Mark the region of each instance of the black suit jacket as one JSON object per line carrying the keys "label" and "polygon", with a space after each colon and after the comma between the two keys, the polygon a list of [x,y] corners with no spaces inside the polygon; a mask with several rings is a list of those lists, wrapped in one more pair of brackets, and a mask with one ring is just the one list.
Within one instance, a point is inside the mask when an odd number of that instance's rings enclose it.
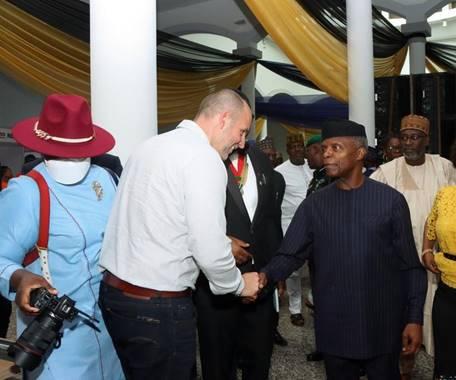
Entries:
{"label": "black suit jacket", "polygon": [[240,266],[240,272],[257,271],[267,264],[278,248],[281,242],[280,215],[277,214],[277,183],[274,177],[274,171],[268,158],[259,149],[254,146],[247,146],[246,151],[252,164],[256,177],[258,196],[258,203],[252,222],[250,219],[240,191],[237,184],[234,176],[229,168],[229,161],[227,160],[226,164],[228,175],[228,180],[225,213],[227,222],[227,235],[235,237],[244,241],[250,244],[248,250],[254,259],[254,263],[249,262]]}
{"label": "black suit jacket", "polygon": [[273,173],[275,192],[275,211],[274,219],[277,226],[277,231],[279,231],[280,239],[284,238],[283,237],[283,232],[281,218],[282,220],[282,211],[281,206],[284,196],[286,185],[285,181],[281,173],[274,170]]}

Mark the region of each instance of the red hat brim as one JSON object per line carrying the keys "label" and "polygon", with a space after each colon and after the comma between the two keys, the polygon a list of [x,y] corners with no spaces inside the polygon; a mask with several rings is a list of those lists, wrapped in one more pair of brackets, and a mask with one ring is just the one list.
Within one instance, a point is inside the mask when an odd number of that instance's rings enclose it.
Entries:
{"label": "red hat brim", "polygon": [[98,156],[111,150],[115,144],[115,139],[111,134],[102,128],[93,124],[94,134],[94,138],[88,142],[78,143],[71,143],[59,142],[51,140],[46,140],[37,136],[34,130],[35,123],[40,119],[37,117],[32,117],[21,121],[15,124],[12,130],[13,138],[21,145],[33,151],[46,155],[62,158],[82,158]]}

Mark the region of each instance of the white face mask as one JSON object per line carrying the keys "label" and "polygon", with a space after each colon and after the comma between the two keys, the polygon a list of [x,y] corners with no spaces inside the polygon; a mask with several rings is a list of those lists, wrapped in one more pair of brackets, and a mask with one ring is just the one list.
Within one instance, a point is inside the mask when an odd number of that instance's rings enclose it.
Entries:
{"label": "white face mask", "polygon": [[91,162],[91,158],[82,158],[80,159],[58,159],[44,160],[45,166],[48,172],[53,179],[57,182],[65,185],[69,185],[74,184],[82,180],[86,175],[90,168]]}

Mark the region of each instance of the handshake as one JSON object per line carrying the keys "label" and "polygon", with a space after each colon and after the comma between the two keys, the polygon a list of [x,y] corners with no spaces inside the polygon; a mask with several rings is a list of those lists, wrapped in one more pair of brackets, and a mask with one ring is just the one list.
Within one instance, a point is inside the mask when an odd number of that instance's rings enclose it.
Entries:
{"label": "handshake", "polygon": [[244,283],[244,287],[240,295],[243,297],[243,302],[249,303],[253,302],[257,299],[259,294],[264,287],[266,287],[268,281],[265,273],[249,272],[243,274]]}

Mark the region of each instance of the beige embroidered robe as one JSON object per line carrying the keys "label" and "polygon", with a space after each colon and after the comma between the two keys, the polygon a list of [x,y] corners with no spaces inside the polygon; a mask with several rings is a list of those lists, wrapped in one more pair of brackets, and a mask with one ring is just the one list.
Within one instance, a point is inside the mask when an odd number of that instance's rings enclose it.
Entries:
{"label": "beige embroidered robe", "polygon": [[[372,174],[371,178],[389,185],[402,193],[407,201],[410,211],[414,237],[418,255],[421,257],[424,227],[426,220],[431,210],[436,193],[441,187],[452,184],[456,184],[456,171],[451,162],[437,155],[426,154],[425,163],[419,166],[411,166],[406,163],[403,157],[398,158],[390,162],[380,166],[377,171]],[[428,289],[424,311],[423,342],[429,355],[433,355],[432,313],[432,306],[434,295],[438,282],[437,276],[428,271]]]}

